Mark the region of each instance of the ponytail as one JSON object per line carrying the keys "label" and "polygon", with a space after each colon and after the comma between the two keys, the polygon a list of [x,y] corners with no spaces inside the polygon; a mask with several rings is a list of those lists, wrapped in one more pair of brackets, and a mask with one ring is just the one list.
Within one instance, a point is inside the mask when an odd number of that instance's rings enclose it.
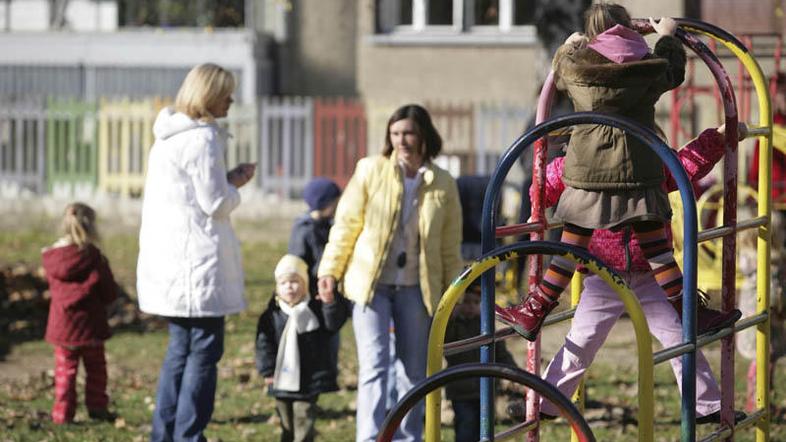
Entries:
{"label": "ponytail", "polygon": [[81,249],[90,244],[96,243],[99,239],[95,224],[96,215],[94,210],[90,207],[82,203],[77,202],[69,204],[66,208],[62,224],[63,230],[67,238]]}

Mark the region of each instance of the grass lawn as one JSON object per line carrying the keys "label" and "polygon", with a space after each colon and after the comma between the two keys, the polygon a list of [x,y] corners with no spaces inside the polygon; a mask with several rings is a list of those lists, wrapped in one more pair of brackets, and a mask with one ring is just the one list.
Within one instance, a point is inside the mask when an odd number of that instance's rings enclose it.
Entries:
{"label": "grass lawn", "polygon": [[[147,441],[159,368],[165,351],[167,336],[161,325],[144,329],[120,329],[107,344],[111,408],[121,416],[115,424],[90,422],[81,403],[75,425],[53,426],[48,418],[53,393],[51,373],[53,366],[51,346],[39,339],[12,339],[10,351],[0,363],[0,441]],[[277,260],[285,250],[289,220],[267,220],[240,224],[237,228],[242,241],[249,307],[244,313],[227,318],[226,350],[219,367],[219,380],[215,413],[206,433],[211,441],[278,440],[279,432],[274,410],[274,401],[265,395],[261,380],[254,368],[254,338],[256,322],[273,289],[272,271]],[[588,375],[588,407],[586,415],[598,441],[638,441],[636,422],[637,398],[635,358],[631,327],[623,320],[614,330],[606,347],[601,351]],[[319,440],[344,441],[354,439],[356,368],[356,358],[352,328],[348,324],[342,331],[340,392],[322,395],[319,401],[321,411],[318,422]],[[54,241],[51,222],[42,221],[19,227],[4,226],[0,234],[0,264],[38,263],[41,247]],[[656,441],[679,441],[679,396],[668,364],[656,366]],[[104,232],[103,250],[109,258],[118,281],[129,293],[134,294],[137,239],[135,230],[115,228]],[[786,386],[786,371],[782,365],[777,369],[775,404],[780,407],[771,429],[771,441],[786,440],[786,430],[783,426],[783,390]],[[544,424],[542,441],[567,441],[570,437],[566,424],[560,420]],[[544,358],[549,358],[561,342],[565,328],[561,326],[544,338]],[[746,363],[738,357],[736,394],[739,407],[744,405]],[[518,362],[523,362],[524,346],[518,339],[508,344]],[[716,344],[707,353],[718,373],[718,352]],[[453,433],[448,424],[443,424],[443,440],[453,440]],[[753,431],[746,431],[735,439],[741,441],[754,441]],[[712,426],[702,426],[700,436],[712,431]]]}

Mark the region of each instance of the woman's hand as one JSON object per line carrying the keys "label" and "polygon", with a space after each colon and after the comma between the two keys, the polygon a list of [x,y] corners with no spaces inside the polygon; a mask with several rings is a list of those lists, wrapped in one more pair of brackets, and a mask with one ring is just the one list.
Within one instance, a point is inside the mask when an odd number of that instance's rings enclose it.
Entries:
{"label": "woman's hand", "polygon": [[677,24],[675,20],[669,17],[663,17],[657,22],[650,16],[649,21],[654,30],[658,35],[665,36],[673,36],[677,28]]}
{"label": "woman's hand", "polygon": [[336,279],[332,276],[321,276],[318,281],[318,296],[321,301],[326,304],[331,304],[335,301],[335,297]]}
{"label": "woman's hand", "polygon": [[255,171],[256,163],[242,163],[227,173],[227,179],[229,183],[233,185],[237,188],[239,188],[246,184],[253,178]]}
{"label": "woman's hand", "polygon": [[264,381],[265,386],[269,387],[273,385],[274,381],[274,378],[272,377],[266,377],[265,376]]}
{"label": "woman's hand", "polygon": [[[748,130],[747,125],[743,122],[738,122],[738,141],[741,141],[747,138]],[[725,133],[725,123],[716,129],[719,134],[724,135]]]}

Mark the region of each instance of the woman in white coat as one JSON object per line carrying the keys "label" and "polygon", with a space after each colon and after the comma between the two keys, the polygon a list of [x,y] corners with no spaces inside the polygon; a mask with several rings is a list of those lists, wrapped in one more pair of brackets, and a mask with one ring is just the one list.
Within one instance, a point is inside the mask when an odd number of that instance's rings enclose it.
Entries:
{"label": "woman in white coat", "polygon": [[245,307],[243,274],[239,246],[228,217],[241,201],[237,190],[254,176],[254,164],[243,164],[227,173],[224,161],[226,134],[217,125],[214,119],[225,117],[232,101],[236,81],[230,72],[214,64],[203,64],[191,69],[177,94],[174,108],[165,108],[159,114],[154,125],[155,142],[149,156],[142,216],[137,274],[137,289],[141,311],[166,317],[169,322],[169,344],[160,374],[151,440],[156,441],[194,441],[205,440],[202,434],[212,415],[215,394],[218,362],[223,354],[224,316],[242,311]]}

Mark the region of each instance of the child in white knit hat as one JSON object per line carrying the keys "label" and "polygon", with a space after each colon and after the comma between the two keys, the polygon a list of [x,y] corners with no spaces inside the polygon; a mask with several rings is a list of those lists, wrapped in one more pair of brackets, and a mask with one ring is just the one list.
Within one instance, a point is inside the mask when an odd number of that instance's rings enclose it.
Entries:
{"label": "child in white knit hat", "polygon": [[308,295],[309,277],[306,263],[297,256],[288,254],[282,257],[275,269],[276,290],[267,308],[259,318],[256,340],[256,365],[268,388],[268,394],[276,398],[276,410],[281,422],[282,432],[281,440],[295,440],[312,441],[315,435],[316,402],[320,393],[338,390],[333,373],[337,367],[331,367],[331,359],[328,354],[330,338],[337,332],[347,319],[349,310],[348,302],[342,297],[327,299],[313,299]]}

